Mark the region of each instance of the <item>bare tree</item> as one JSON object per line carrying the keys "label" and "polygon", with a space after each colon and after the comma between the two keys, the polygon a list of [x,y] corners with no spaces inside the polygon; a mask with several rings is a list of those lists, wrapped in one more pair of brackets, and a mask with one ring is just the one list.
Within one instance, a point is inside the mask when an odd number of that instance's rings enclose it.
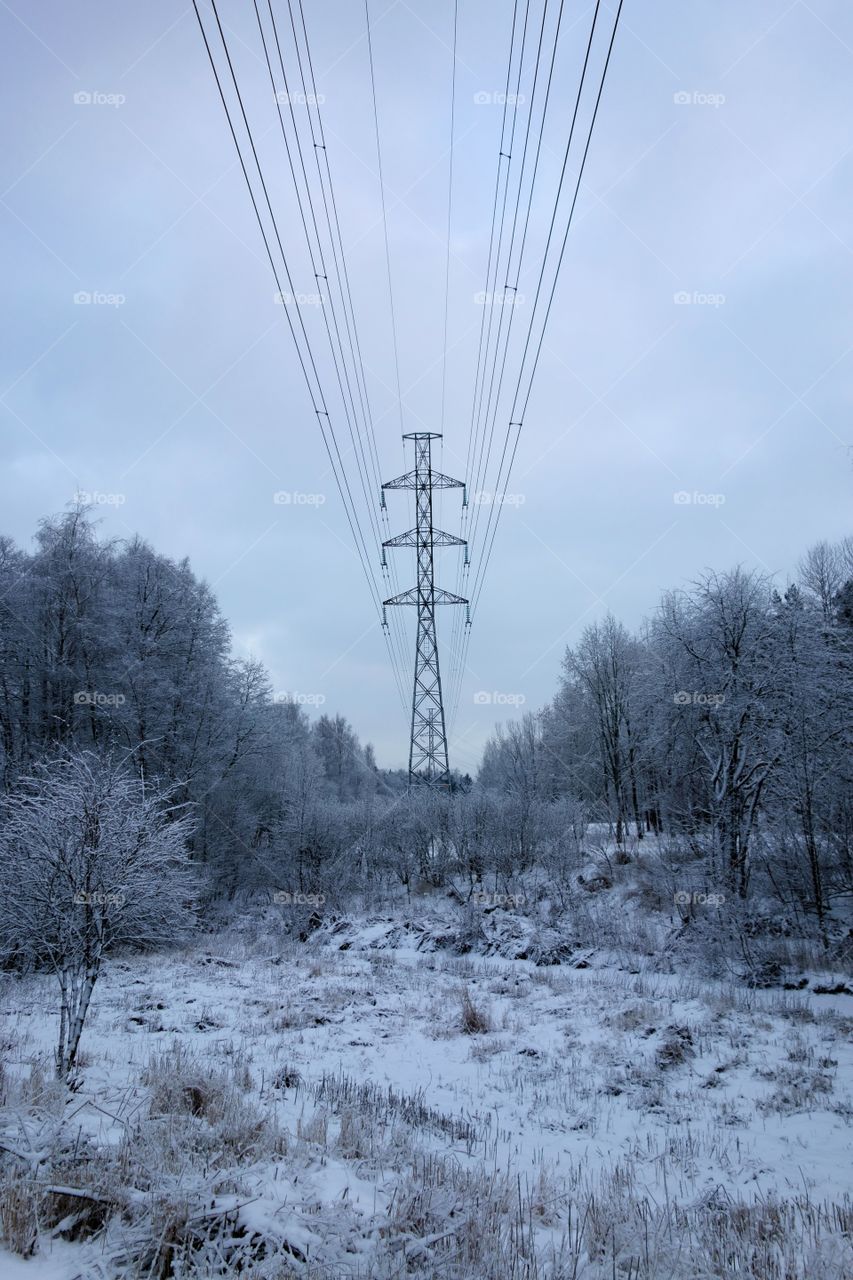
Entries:
{"label": "bare tree", "polygon": [[770,696],[777,680],[770,658],[772,624],[768,583],[760,575],[737,569],[725,574],[708,573],[690,594],[675,593],[665,599],[658,618],[662,633],[673,641],[673,719],[681,722],[680,729],[695,745],[702,760],[712,827],[725,865],[725,874],[731,891],[745,898],[749,875],[749,845],[754,832],[765,787],[776,761],[770,730]]}
{"label": "bare tree", "polygon": [[[773,731],[779,763],[771,779],[772,821],[779,834],[780,848],[775,857],[777,879],[783,877],[792,885],[797,899],[817,916],[823,943],[828,946],[827,921],[833,897],[849,892],[836,851],[841,832],[834,805],[849,791],[848,766],[853,736],[853,695],[850,654],[826,633],[818,607],[808,607],[797,587],[791,586],[783,597],[773,597],[777,631],[773,660],[778,679],[774,702]],[[792,846],[796,855],[788,868],[783,857],[783,846]]]}
{"label": "bare tree", "polygon": [[604,792],[614,818],[617,844],[622,844],[626,832],[628,813],[634,816],[637,838],[642,838],[643,828],[640,811],[637,765],[638,747],[633,709],[641,660],[641,646],[613,616],[608,614],[602,623],[596,623],[586,629],[577,648],[566,652],[564,666],[566,678],[575,681],[584,688],[595,710]]}
{"label": "bare tree", "polygon": [[835,599],[845,580],[845,561],[849,572],[850,539],[846,547],[842,544],[837,546],[823,540],[811,546],[801,560],[798,567],[800,581],[804,590],[820,607],[825,627],[832,624]]}
{"label": "bare tree", "polygon": [[190,821],[169,812],[168,798],[149,788],[112,757],[102,758],[90,752],[64,753],[38,768],[5,803],[5,823],[0,842],[0,872],[6,890],[0,912],[0,945],[8,960],[52,969],[61,988],[60,1021],[56,1059],[57,1074],[64,1078],[75,1064],[84,1023],[106,951],[120,944],[144,947],[173,942],[189,925],[194,882],[185,851]]}

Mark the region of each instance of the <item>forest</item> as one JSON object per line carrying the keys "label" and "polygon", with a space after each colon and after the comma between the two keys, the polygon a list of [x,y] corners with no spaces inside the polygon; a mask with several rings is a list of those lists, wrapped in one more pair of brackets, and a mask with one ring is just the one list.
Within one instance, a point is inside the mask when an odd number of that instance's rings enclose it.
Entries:
{"label": "forest", "polygon": [[667,592],[633,633],[610,614],[591,624],[565,652],[552,702],[507,722],[488,740],[477,779],[454,774],[450,789],[408,787],[404,771],[383,769],[342,713],[311,715],[301,704],[276,696],[260,662],[234,656],[228,626],[211,591],[185,561],[170,561],[141,540],[101,541],[91,511],[77,507],[41,523],[32,553],[0,541],[0,774],[9,806],[40,776],[79,756],[142,785],[180,825],[200,902],[246,899],[271,893],[312,894],[340,908],[349,895],[423,883],[511,893],[525,879],[536,885],[533,897],[570,901],[582,858],[599,843],[605,882],[614,856],[627,862],[646,851],[638,866],[655,901],[673,900],[689,921],[702,894],[726,895],[729,926],[756,936],[785,928],[833,955],[847,946],[853,870],[853,539],[808,548],[785,586],[742,567],[702,573],[693,584]]}

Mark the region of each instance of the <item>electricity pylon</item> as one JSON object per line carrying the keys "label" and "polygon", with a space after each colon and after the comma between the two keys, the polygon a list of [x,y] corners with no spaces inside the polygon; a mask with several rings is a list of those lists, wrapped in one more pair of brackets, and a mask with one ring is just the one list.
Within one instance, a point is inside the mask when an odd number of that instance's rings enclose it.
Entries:
{"label": "electricity pylon", "polygon": [[420,781],[439,786],[449,784],[448,753],[436,633],[435,606],[443,605],[469,605],[466,599],[434,585],[434,547],[464,545],[467,564],[467,540],[433,527],[433,490],[438,489],[462,488],[464,505],[468,505],[465,483],[431,469],[431,441],[442,438],[439,433],[415,432],[403,435],[403,439],[414,441],[416,465],[413,470],[382,485],[382,506],[385,507],[385,490],[414,489],[416,501],[416,527],[383,542],[383,567],[386,563],[385,548],[414,547],[417,553],[417,586],[383,601],[383,625],[387,628],[386,606],[417,606],[417,635],[412,710],[409,767],[409,784]]}

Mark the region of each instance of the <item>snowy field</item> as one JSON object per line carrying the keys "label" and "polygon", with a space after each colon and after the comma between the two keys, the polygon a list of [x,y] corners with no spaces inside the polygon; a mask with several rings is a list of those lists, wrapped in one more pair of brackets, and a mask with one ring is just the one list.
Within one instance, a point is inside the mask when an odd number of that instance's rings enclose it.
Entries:
{"label": "snowy field", "polygon": [[[73,1091],[61,1090],[50,1073],[58,999],[49,979],[4,980],[0,1032],[5,1068],[3,1231],[25,1248],[39,1234],[34,1257],[0,1252],[2,1280],[246,1275],[278,1280],[288,1277],[583,1277],[587,1280],[740,1277],[770,1280],[825,1280],[853,1276],[852,996],[755,989],[664,972],[651,957],[628,958],[587,948],[557,964],[453,952],[446,928],[451,907],[427,898],[393,914],[345,917],[299,941],[287,935],[271,907],[173,954],[109,960],[95,994]],[[518,932],[509,913],[489,912],[493,927]]]}

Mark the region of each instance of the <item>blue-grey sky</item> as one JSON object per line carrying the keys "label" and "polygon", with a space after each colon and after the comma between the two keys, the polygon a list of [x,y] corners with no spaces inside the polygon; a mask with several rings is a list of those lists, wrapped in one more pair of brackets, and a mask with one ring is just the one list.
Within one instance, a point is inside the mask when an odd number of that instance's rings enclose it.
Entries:
{"label": "blue-grey sky", "polygon": [[[479,609],[451,741],[451,763],[472,770],[493,723],[550,698],[564,647],[607,608],[636,626],[665,588],[737,562],[787,576],[808,543],[848,532],[853,381],[853,163],[850,152],[853,10],[841,0],[626,1],[539,368]],[[405,763],[408,726],[272,278],[191,6],[154,0],[138,5],[1,2],[5,144],[0,209],[5,245],[5,331],[0,352],[3,530],[27,546],[40,516],[60,511],[78,490],[97,495],[104,535],[142,534],[162,553],[183,556],[214,586],[239,651],[266,662],[275,687],[346,713],[385,765]],[[405,429],[441,428],[453,0],[370,0]],[[384,479],[403,471],[362,0],[306,0],[305,14]],[[486,267],[512,13],[512,0],[459,0],[444,470],[462,477],[465,467]],[[299,292],[315,291],[251,0],[222,0],[220,7]],[[523,338],[593,5],[567,1],[514,332]],[[334,388],[317,308],[307,318],[325,385]],[[405,496],[388,499],[393,531],[413,523]],[[415,581],[412,553],[395,552],[400,587]],[[458,497],[443,500],[444,527],[459,531]],[[444,586],[456,587],[455,552],[440,561]],[[321,495],[321,501],[273,502],[274,493]]]}

